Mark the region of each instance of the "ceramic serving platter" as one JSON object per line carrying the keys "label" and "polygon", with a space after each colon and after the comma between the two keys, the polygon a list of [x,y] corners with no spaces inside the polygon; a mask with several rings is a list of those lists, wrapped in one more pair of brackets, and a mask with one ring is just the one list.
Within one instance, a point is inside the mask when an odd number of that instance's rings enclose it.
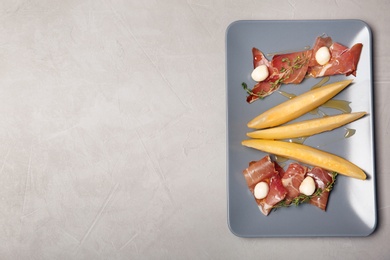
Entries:
{"label": "ceramic serving platter", "polygon": [[[318,236],[367,236],[375,230],[377,219],[375,180],[374,125],[372,68],[372,41],[371,30],[365,22],[358,20],[314,20],[268,21],[235,21],[226,30],[226,81],[227,113],[227,186],[228,226],[235,235],[243,237]],[[251,49],[255,47],[262,51],[270,59],[274,53],[300,51],[313,45],[316,38],[322,35],[330,36],[335,41],[349,47],[356,43],[362,43],[363,47],[356,76],[331,76],[326,84],[345,79],[354,79],[353,83],[334,98],[348,102],[352,112],[366,111],[368,115],[352,123],[334,130],[309,137],[305,140],[305,144],[340,156],[354,163],[364,170],[368,177],[363,181],[339,175],[329,198],[327,210],[323,211],[309,204],[279,209],[265,216],[260,212],[256,203],[246,184],[242,171],[248,167],[248,163],[263,158],[266,154],[262,152],[242,146],[241,141],[247,138],[246,133],[251,130],[247,127],[247,122],[264,111],[288,99],[278,91],[265,98],[250,104],[246,102],[246,94],[241,85],[244,81],[251,88],[255,83],[250,77],[253,67]],[[307,78],[299,85],[282,85],[280,91],[297,95],[310,89],[322,79]],[[330,115],[340,113],[339,109],[320,107],[321,115]],[[301,120],[320,116],[308,113],[296,120]],[[282,164],[285,168],[291,160]]]}

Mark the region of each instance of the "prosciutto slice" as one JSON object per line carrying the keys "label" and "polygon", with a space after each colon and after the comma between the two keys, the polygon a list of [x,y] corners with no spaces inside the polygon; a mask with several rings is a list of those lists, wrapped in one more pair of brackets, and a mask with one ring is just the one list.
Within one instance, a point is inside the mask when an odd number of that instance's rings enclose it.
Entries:
{"label": "prosciutto slice", "polygon": [[263,98],[271,94],[275,91],[279,89],[280,85],[281,84],[274,84],[272,80],[268,79],[265,79],[267,80],[258,83],[254,86],[252,90],[252,94],[248,95],[247,97],[247,101],[248,103],[252,103],[257,100],[261,98]]}
{"label": "prosciutto slice", "polygon": [[273,175],[277,175],[278,173],[275,169],[274,164],[271,160],[270,156],[268,155],[258,161],[250,163],[248,168],[246,168],[243,172],[246,181],[249,188],[253,189],[256,184],[266,179],[270,179]]}
{"label": "prosciutto slice", "polygon": [[268,78],[263,81],[256,84],[251,91],[253,93],[247,96],[247,103],[251,103],[259,99],[269,95],[275,91],[280,87],[280,84],[275,84],[275,83],[278,79],[278,75],[275,75],[273,68],[270,61],[269,61],[261,51],[256,48],[252,48],[253,62],[253,68],[255,68],[261,65],[266,65],[268,69],[269,74]]}
{"label": "prosciutto slice", "polygon": [[309,62],[309,67],[311,67],[319,65],[316,60],[315,58],[315,54],[321,47],[325,47],[330,48],[333,43],[333,41],[331,37],[317,37],[314,45],[312,49],[313,54]]}
{"label": "prosciutto slice", "polygon": [[255,68],[261,65],[266,65],[268,69],[269,75],[264,81],[259,82],[253,87],[252,92],[247,98],[247,102],[251,103],[260,98],[268,96],[280,88],[281,84],[299,84],[304,78],[308,68],[308,64],[311,58],[312,53],[311,50],[286,54],[275,55],[271,61],[267,60],[263,53],[256,48],[252,48],[253,60],[253,66]]}
{"label": "prosciutto slice", "polygon": [[285,198],[287,203],[290,203],[292,199],[296,197],[300,194],[299,187],[302,182],[304,179],[307,172],[307,167],[301,165],[297,163],[291,163],[288,167],[284,174],[282,178],[282,183],[285,188],[286,188],[287,192],[286,198]]}
{"label": "prosciutto slice", "polygon": [[308,51],[297,52],[286,54],[275,55],[272,60],[272,65],[274,73],[278,74],[279,78],[281,79],[281,83],[286,84],[297,84],[301,83],[305,76],[308,69],[309,62],[312,56],[312,50],[306,50]]}
{"label": "prosciutto slice", "polygon": [[275,176],[272,176],[269,182],[269,192],[266,198],[262,200],[257,200],[258,202],[259,208],[261,212],[265,215],[268,215],[273,208],[273,206],[284,199],[287,193],[287,191],[283,185],[281,179],[282,178],[278,175],[273,175]]}
{"label": "prosciutto slice", "polygon": [[[312,49],[313,53],[312,57],[309,63],[308,71],[307,72],[308,76],[314,77],[333,76],[331,75],[343,74],[347,76],[352,75],[356,76],[356,71],[363,45],[360,43],[358,43],[349,48],[339,43],[335,42],[329,37],[317,37],[315,44]],[[331,58],[327,64],[323,65],[318,64],[314,57],[317,50],[325,46],[330,50]]]}
{"label": "prosciutto slice", "polygon": [[250,163],[248,168],[246,168],[243,172],[248,187],[252,194],[254,193],[254,188],[257,183],[264,181],[268,183],[269,187],[269,191],[267,196],[263,199],[255,199],[261,212],[265,215],[268,215],[272,209],[274,205],[284,199],[287,193],[287,191],[283,185],[281,181],[281,176],[284,172],[283,168],[276,163],[272,161],[269,155],[268,155],[258,161]]}
{"label": "prosciutto slice", "polygon": [[263,53],[258,49],[256,48],[252,48],[253,62],[253,67],[255,68],[261,65],[266,65],[268,68],[270,65],[270,63]]}
{"label": "prosciutto slice", "polygon": [[[316,188],[319,189],[317,188],[325,189],[328,184],[332,181],[332,176],[330,172],[319,167],[314,167],[306,174],[309,176],[313,178],[316,184]],[[327,191],[323,190],[320,196],[315,196],[311,199],[309,203],[325,211],[326,209],[329,195],[329,191]]]}

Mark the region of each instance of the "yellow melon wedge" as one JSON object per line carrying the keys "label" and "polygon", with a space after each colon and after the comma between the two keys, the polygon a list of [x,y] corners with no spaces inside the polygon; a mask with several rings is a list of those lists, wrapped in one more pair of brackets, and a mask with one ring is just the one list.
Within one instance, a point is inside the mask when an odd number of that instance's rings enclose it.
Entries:
{"label": "yellow melon wedge", "polygon": [[281,156],[307,164],[312,166],[316,166],[351,177],[364,180],[366,178],[366,174],[359,167],[345,159],[333,154],[301,144],[270,140],[257,139],[243,140],[242,145],[268,153]]}
{"label": "yellow melon wedge", "polygon": [[252,138],[271,139],[281,139],[303,137],[309,136],[323,132],[332,130],[356,120],[364,116],[367,112],[356,112],[352,113],[342,114],[307,120],[281,126],[265,129],[255,131],[247,133],[247,136]]}
{"label": "yellow melon wedge", "polygon": [[247,125],[250,128],[259,129],[277,126],[283,124],[292,120],[316,108],[332,98],[350,84],[353,80],[345,80],[333,83],[317,88],[308,91],[282,103],[268,110],[251,120]]}

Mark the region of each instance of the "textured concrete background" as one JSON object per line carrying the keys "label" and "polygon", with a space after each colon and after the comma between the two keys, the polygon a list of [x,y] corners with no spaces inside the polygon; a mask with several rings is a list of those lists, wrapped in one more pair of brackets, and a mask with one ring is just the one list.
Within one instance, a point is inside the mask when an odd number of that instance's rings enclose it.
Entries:
{"label": "textured concrete background", "polygon": [[[390,211],[389,170],[389,108],[390,84],[388,43],[390,39],[389,1],[377,1],[211,1],[207,0],[127,1],[0,1],[0,259],[294,259],[389,259]],[[297,238],[245,239],[234,236],[228,229],[226,212],[225,47],[225,30],[232,21],[244,19],[363,19],[373,29],[376,125],[377,132],[378,227],[375,233],[365,238]]]}

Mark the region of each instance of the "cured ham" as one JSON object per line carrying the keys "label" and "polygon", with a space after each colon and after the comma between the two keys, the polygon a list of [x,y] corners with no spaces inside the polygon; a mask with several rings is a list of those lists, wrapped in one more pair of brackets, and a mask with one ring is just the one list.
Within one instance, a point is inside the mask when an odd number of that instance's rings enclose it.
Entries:
{"label": "cured ham", "polygon": [[[333,43],[333,40],[330,38],[332,37],[317,37],[313,47],[312,50],[313,53],[317,53],[317,52],[321,47],[325,47],[330,48]],[[313,54],[309,62],[309,67],[311,67],[319,65],[315,58],[315,54],[314,56]]]}
{"label": "cured ham", "polygon": [[252,48],[253,62],[253,67],[255,68],[261,65],[266,65],[268,68],[270,65],[270,63],[263,53],[258,49],[256,48]]}
{"label": "cured ham", "polygon": [[[269,61],[262,52],[256,48],[252,48],[253,60],[253,65],[254,69],[264,64],[268,69],[268,76],[263,80],[255,84],[251,90],[246,87],[244,87],[248,93],[247,102],[250,103],[267,96],[278,90],[282,84],[300,84],[305,77],[316,77],[330,76],[339,74],[343,74],[347,76],[352,75],[356,76],[356,72],[363,45],[358,43],[349,48],[339,43],[333,41],[331,37],[323,37],[321,36],[316,38],[315,44],[312,49],[298,52],[274,55]],[[323,47],[327,47],[330,54],[329,61],[322,65],[316,60],[316,52]]]}
{"label": "cured ham", "polygon": [[272,176],[278,174],[278,173],[275,169],[274,164],[271,160],[270,156],[266,156],[260,160],[256,162],[252,162],[250,163],[248,168],[243,171],[243,174],[247,183],[248,187],[252,190],[256,184],[263,180],[268,179]]}
{"label": "cured ham", "polygon": [[278,174],[273,176],[272,176],[269,181],[269,192],[265,199],[258,201],[259,208],[261,212],[265,215],[268,215],[273,208],[273,206],[284,199],[287,193],[286,189],[283,185],[281,179],[281,178]]}
{"label": "cured ham", "polygon": [[280,85],[281,84],[272,84],[274,83],[270,80],[265,80],[267,81],[263,81],[256,84],[251,91],[251,95],[250,93],[247,97],[247,102],[250,103],[251,103],[261,98],[263,98],[271,94],[275,91],[279,89]]}
{"label": "cured ham", "polygon": [[[292,205],[297,205],[304,202],[308,202],[313,205],[325,211],[326,209],[329,193],[334,181],[332,174],[322,168],[316,167],[310,169],[307,167],[298,163],[292,163],[287,167],[286,171],[279,165],[275,162],[272,161],[269,155],[268,155],[258,161],[252,162],[249,165],[243,172],[247,184],[250,191],[253,195],[260,211],[267,216],[275,208]],[[306,177],[309,176],[314,179],[313,187],[317,192],[312,195],[305,195],[300,192],[300,187]],[[265,182],[269,188],[265,196],[260,199],[256,198],[255,190],[255,186],[261,182]]]}
{"label": "cured ham", "polygon": [[270,61],[268,61],[264,54],[259,50],[257,48],[253,48],[252,50],[253,60],[253,67],[255,68],[261,65],[266,65],[268,69],[269,75],[265,80],[260,82],[256,84],[250,92],[250,93],[247,97],[247,103],[251,103],[255,101],[260,98],[262,98],[269,95],[279,88],[280,84],[275,84],[276,80],[277,82],[278,77],[275,77],[272,65]]}
{"label": "cured ham", "polygon": [[297,52],[286,54],[275,55],[272,60],[272,65],[274,73],[279,77],[281,84],[297,84],[301,83],[305,76],[308,68],[309,62],[312,56],[312,50]]}
{"label": "cured ham", "polygon": [[252,49],[253,59],[253,64],[255,68],[261,65],[266,65],[268,69],[269,75],[265,80],[257,83],[250,92],[249,96],[247,98],[247,102],[251,103],[260,98],[263,98],[271,94],[275,91],[279,89],[282,84],[299,84],[304,79],[312,53],[311,51],[307,51],[275,55],[271,61],[268,61],[264,55],[260,50],[254,48]]}
{"label": "cured ham", "polygon": [[329,195],[329,191],[325,190],[326,186],[332,181],[332,175],[327,171],[319,167],[314,167],[306,174],[309,176],[313,178],[316,184],[317,188],[323,189],[321,195],[312,197],[309,203],[325,211],[326,209]]}
{"label": "cured ham", "polygon": [[291,202],[293,198],[297,197],[300,193],[299,188],[300,185],[304,179],[307,172],[307,167],[301,165],[297,163],[291,163],[288,167],[282,178],[282,182],[287,191],[286,199],[287,203]]}
{"label": "cured ham", "polygon": [[282,184],[281,179],[281,174],[283,174],[283,168],[276,163],[272,161],[269,155],[268,155],[258,161],[250,163],[248,168],[243,171],[244,176],[249,189],[253,195],[255,185],[260,182],[263,181],[267,182],[269,186],[269,191],[267,196],[263,199],[255,199],[258,205],[260,210],[264,215],[268,215],[272,209],[274,205],[284,199],[287,193],[287,191]]}
{"label": "cured ham", "polygon": [[320,65],[315,59],[313,54],[313,56],[310,61],[307,73],[308,76],[313,77],[317,77],[330,76],[339,74],[343,74],[347,76],[352,74],[352,75],[356,76],[356,71],[363,45],[360,43],[358,43],[349,48],[339,43],[335,42],[329,37],[318,37],[312,50],[315,54],[321,47],[326,47],[329,49],[331,57],[328,63],[324,65]]}

